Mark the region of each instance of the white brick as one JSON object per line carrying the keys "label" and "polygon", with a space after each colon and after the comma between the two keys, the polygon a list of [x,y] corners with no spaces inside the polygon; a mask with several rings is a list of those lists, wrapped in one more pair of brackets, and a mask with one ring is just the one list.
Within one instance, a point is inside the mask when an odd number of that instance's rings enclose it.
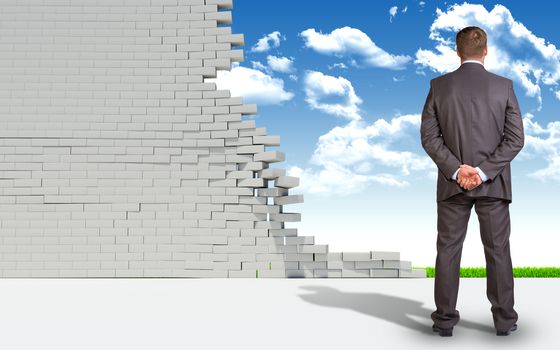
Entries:
{"label": "white brick", "polygon": [[297,194],[299,195],[290,195],[286,196],[274,197],[274,204],[281,205],[291,204],[296,203],[303,203],[304,199],[302,194]]}
{"label": "white brick", "polygon": [[267,179],[272,179],[276,178],[280,176],[284,176],[286,172],[285,169],[277,168],[266,168],[258,172],[260,176],[261,177]]}
{"label": "white brick", "polygon": [[370,270],[366,269],[354,269],[350,270],[346,269],[342,269],[342,277],[345,278],[363,278],[370,277]]}
{"label": "white brick", "polygon": [[410,271],[406,270],[399,270],[399,277],[410,278],[425,278],[427,277],[426,270],[422,269],[411,269]]}
{"label": "white brick", "polygon": [[400,252],[388,251],[372,251],[371,254],[372,259],[394,260],[399,260],[400,258]]}
{"label": "white brick", "polygon": [[301,214],[299,213],[278,213],[276,214],[270,214],[270,220],[273,221],[283,221],[288,222],[301,221]]}
{"label": "white brick", "polygon": [[328,245],[324,244],[325,245],[299,245],[298,248],[298,252],[301,253],[320,253],[324,254],[328,253]]}
{"label": "white brick", "polygon": [[371,256],[370,252],[342,252],[342,259],[345,261],[367,261],[371,260]]}
{"label": "white brick", "polygon": [[397,269],[371,269],[371,277],[390,278],[395,278],[399,277],[399,270]]}
{"label": "white brick", "polygon": [[285,155],[283,152],[277,151],[271,151],[269,152],[258,153],[254,155],[254,161],[256,162],[261,161],[269,163],[285,161]]}
{"label": "white brick", "polygon": [[286,188],[290,188],[297,187],[299,184],[299,179],[298,177],[288,176],[280,176],[274,180],[274,186],[279,187]]}
{"label": "white brick", "polygon": [[255,135],[257,136],[253,136],[253,143],[256,144],[261,144],[269,146],[279,146],[280,144],[280,136],[275,136],[277,135],[271,136],[268,135],[262,136]]}
{"label": "white brick", "polygon": [[381,260],[371,260],[369,261],[355,261],[355,267],[359,269],[366,269],[377,268],[382,269],[380,268],[385,268],[385,266],[383,266],[383,261]]}

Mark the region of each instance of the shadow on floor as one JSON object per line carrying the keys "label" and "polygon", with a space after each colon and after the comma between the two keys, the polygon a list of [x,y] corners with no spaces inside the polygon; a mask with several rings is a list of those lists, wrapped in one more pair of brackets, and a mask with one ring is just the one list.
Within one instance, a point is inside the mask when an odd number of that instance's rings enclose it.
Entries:
{"label": "shadow on floor", "polygon": [[[416,300],[378,293],[360,293],[344,292],[328,286],[312,285],[310,286],[300,286],[300,288],[314,293],[298,295],[305,301],[317,305],[329,307],[346,308],[396,324],[419,332],[423,334],[436,335],[431,328],[433,323],[430,316],[433,310],[423,306],[423,303]],[[457,326],[474,329],[487,333],[495,333],[494,327],[466,320],[461,318]],[[426,323],[421,323],[408,316],[412,315],[426,318]]]}

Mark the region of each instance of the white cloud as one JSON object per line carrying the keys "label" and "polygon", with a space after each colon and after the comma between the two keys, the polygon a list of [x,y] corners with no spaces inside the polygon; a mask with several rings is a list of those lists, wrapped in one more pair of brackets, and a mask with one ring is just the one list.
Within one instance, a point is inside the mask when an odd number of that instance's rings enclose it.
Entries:
{"label": "white cloud", "polygon": [[560,121],[549,122],[546,127],[541,126],[538,122],[533,120],[534,116],[530,113],[526,113],[523,118],[524,129],[525,133],[525,145],[519,155],[521,159],[533,159],[537,157],[543,157],[548,163],[546,167],[527,174],[531,177],[543,181],[560,181]]}
{"label": "white cloud", "polygon": [[344,195],[359,192],[369,185],[378,184],[402,188],[410,185],[408,179],[412,171],[420,172],[428,178],[434,179],[437,175],[437,168],[431,159],[425,155],[420,155],[410,151],[397,149],[398,143],[418,143],[418,136],[421,119],[420,114],[396,116],[388,122],[383,119],[379,119],[369,125],[362,120],[353,120],[343,126],[337,126],[319,138],[316,148],[310,160],[312,166],[305,168],[294,166],[290,167],[287,172],[292,175],[300,177],[300,188],[304,191],[311,193],[334,194]]}
{"label": "white cloud", "polygon": [[408,9],[408,6],[405,6],[401,12],[404,13],[406,13]]}
{"label": "white cloud", "polygon": [[321,54],[334,55],[338,57],[348,56],[354,54],[362,57],[364,64],[368,66],[385,68],[398,70],[405,69],[407,63],[413,59],[409,56],[405,55],[394,55],[387,52],[376,45],[367,34],[358,29],[347,26],[333,30],[330,34],[325,34],[318,32],[313,28],[307,29],[298,34],[304,38],[305,46],[312,49]]}
{"label": "white cloud", "polygon": [[272,70],[284,73],[291,73],[293,70],[293,59],[285,57],[279,57],[271,55],[267,55],[267,61],[268,65]]}
{"label": "white cloud", "polygon": [[294,165],[287,170],[287,175],[299,177],[300,183],[298,189],[310,193],[335,194],[352,194],[358,192],[365,186],[373,182],[401,187],[407,186],[409,183],[397,181],[391,174],[370,175],[366,175],[355,173],[335,163],[328,163],[321,169],[315,171],[310,168],[303,169]]}
{"label": "white cloud", "polygon": [[267,74],[258,70],[240,66],[238,62],[233,62],[231,71],[223,70],[218,70],[217,78],[205,79],[206,82],[215,82],[218,89],[229,89],[232,96],[242,96],[245,102],[255,103],[263,105],[267,105],[280,104],[293,98],[294,94],[284,89],[284,81],[278,78],[274,78]]}
{"label": "white cloud", "polygon": [[[335,194],[350,194],[362,190],[366,186],[374,183],[398,187],[410,186],[408,179],[412,171],[420,171],[422,176],[432,179],[437,179],[437,168],[431,159],[426,155],[417,154],[408,150],[414,148],[422,149],[418,138],[421,121],[420,114],[401,115],[394,117],[388,122],[381,118],[370,124],[361,119],[358,106],[362,101],[355,93],[351,82],[342,77],[329,76],[317,71],[306,71],[305,80],[306,100],[312,107],[330,114],[346,118],[347,124],[333,128],[325,134],[319,137],[316,148],[310,160],[310,166],[306,167],[292,166],[287,170],[288,174],[301,178],[299,188],[310,193]],[[321,102],[326,98],[332,100],[333,96],[339,98],[342,102]]]}
{"label": "white cloud", "polygon": [[285,38],[279,31],[275,31],[268,34],[259,39],[255,45],[251,49],[251,51],[256,52],[264,52],[268,51],[272,47],[278,47],[280,44],[280,40]]}
{"label": "white cloud", "polygon": [[392,19],[396,16],[398,9],[398,7],[396,6],[392,6],[389,10],[390,18],[390,22],[392,22]]}
{"label": "white cloud", "polygon": [[[418,137],[421,120],[420,114],[398,115],[389,120],[379,119],[370,124],[361,119],[353,120],[344,125],[335,127],[320,137],[307,167],[292,166],[287,171],[288,175],[300,177],[300,189],[307,193],[330,195],[349,195],[362,191],[368,186],[377,184],[401,188],[410,187],[412,178],[437,179],[438,169],[431,159],[422,152],[416,153],[410,149],[420,149]],[[542,181],[560,181],[560,121],[550,122],[544,127],[539,124],[529,112],[523,116],[525,136],[525,146],[515,160],[544,159],[549,163],[544,167],[526,175]]]}
{"label": "white cloud", "polygon": [[[435,51],[422,49],[417,50],[415,63],[422,67],[428,67],[434,71],[441,73],[449,72],[458,68],[460,61],[455,51],[455,36],[457,31],[469,25],[475,25],[484,29],[488,35],[488,54],[485,60],[485,66],[489,70],[513,79],[524,87],[526,95],[537,98],[540,107],[542,101],[541,90],[541,85],[557,86],[560,80],[560,52],[554,45],[535,35],[522,24],[514,19],[510,11],[505,6],[497,4],[489,13],[483,5],[463,3],[450,6],[445,12],[436,8],[436,18],[430,28],[430,39],[435,40]],[[556,95],[560,100],[560,94]]]}
{"label": "white cloud", "polygon": [[[439,73],[446,73],[457,69],[460,63],[454,47],[453,48],[447,45],[441,44],[437,44],[435,48],[437,52],[421,49],[417,50],[415,63],[416,63],[422,66],[428,67]],[[489,69],[488,63],[485,61],[485,66]]]}
{"label": "white cloud", "polygon": [[[282,57],[278,57],[273,55],[267,55],[267,65],[265,65],[259,61],[251,61],[251,62],[253,68],[264,72],[268,74],[268,75],[272,75],[274,71],[284,73],[291,73],[295,70],[293,66],[293,58]],[[297,76],[293,74],[290,74],[290,78],[293,80],[297,80]]]}
{"label": "white cloud", "polygon": [[261,63],[260,61],[251,61],[253,69],[260,70],[264,72],[268,72],[269,70],[269,68]]}
{"label": "white cloud", "polygon": [[[304,79],[305,100],[311,108],[320,110],[326,113],[352,120],[360,119],[358,106],[362,101],[356,94],[350,81],[342,77],[336,77],[324,74],[317,71],[306,71]],[[335,100],[327,102],[323,100]]]}
{"label": "white cloud", "polygon": [[552,180],[553,181],[559,181],[560,177],[560,155],[557,154],[552,156],[548,159],[549,163],[547,167],[536,171],[528,175],[535,178],[536,178],[542,181]]}
{"label": "white cloud", "polygon": [[342,62],[338,63],[334,63],[333,65],[328,65],[328,69],[331,70],[334,68],[347,69],[348,67],[347,65]]}

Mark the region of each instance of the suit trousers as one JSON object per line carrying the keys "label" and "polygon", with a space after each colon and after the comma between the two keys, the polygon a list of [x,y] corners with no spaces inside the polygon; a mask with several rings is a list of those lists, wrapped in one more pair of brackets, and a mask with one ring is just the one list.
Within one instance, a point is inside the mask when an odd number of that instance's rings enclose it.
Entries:
{"label": "suit trousers", "polygon": [[485,253],[487,281],[486,294],[491,304],[491,310],[495,328],[500,331],[508,330],[518,320],[518,315],[514,308],[514,282],[509,242],[510,228],[509,202],[504,199],[489,197],[470,197],[461,192],[445,200],[437,202],[437,255],[435,269],[435,284],[434,293],[436,309],[431,315],[435,325],[444,328],[449,328],[456,325],[461,317],[456,307],[460,276],[460,262],[463,244],[471,211],[474,203],[480,226],[480,233]]}

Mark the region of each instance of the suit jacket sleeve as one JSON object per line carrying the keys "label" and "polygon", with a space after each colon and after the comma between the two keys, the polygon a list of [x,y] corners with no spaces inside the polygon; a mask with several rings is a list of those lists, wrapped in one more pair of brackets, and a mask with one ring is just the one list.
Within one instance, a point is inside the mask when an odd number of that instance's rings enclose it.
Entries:
{"label": "suit jacket sleeve", "polygon": [[420,134],[421,132],[421,142],[424,149],[440,170],[448,181],[453,181],[452,176],[462,163],[459,160],[451,151],[445,143],[442,136],[437,114],[434,96],[434,91],[432,81],[430,81],[430,89],[422,112]]}
{"label": "suit jacket sleeve", "polygon": [[507,164],[511,162],[520,151],[524,145],[524,133],[523,124],[517,99],[513,89],[513,82],[509,79],[508,90],[508,98],[505,113],[504,135],[501,142],[491,155],[478,165],[487,176],[492,181],[498,176]]}

